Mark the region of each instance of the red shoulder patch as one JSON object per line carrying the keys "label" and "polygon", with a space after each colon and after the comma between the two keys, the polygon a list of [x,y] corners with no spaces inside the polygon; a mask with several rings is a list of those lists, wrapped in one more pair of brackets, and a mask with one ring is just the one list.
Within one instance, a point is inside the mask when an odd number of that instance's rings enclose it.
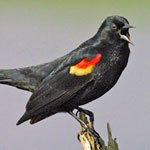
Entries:
{"label": "red shoulder patch", "polygon": [[76,75],[77,76],[83,76],[89,74],[93,71],[94,66],[99,62],[102,56],[100,53],[98,54],[94,57],[94,58],[90,60],[86,59],[86,58],[82,60],[78,63],[75,65],[70,67],[70,69],[69,73],[72,74]]}
{"label": "red shoulder patch", "polygon": [[77,64],[75,66],[79,68],[87,68],[89,66],[95,66],[100,60],[102,56],[100,53],[98,54],[91,60],[87,60],[86,58],[82,60]]}

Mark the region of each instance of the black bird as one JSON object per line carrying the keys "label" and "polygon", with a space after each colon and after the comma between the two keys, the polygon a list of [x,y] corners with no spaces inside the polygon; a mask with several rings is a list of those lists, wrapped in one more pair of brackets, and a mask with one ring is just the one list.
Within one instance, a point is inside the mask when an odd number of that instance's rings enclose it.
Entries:
{"label": "black bird", "polygon": [[45,64],[29,67],[17,69],[5,70],[0,70],[0,84],[7,84],[25,90],[29,91],[33,93],[30,98],[26,106],[26,111],[17,124],[18,125],[28,120],[33,124],[55,114],[59,112],[67,112],[76,117],[72,112],[75,108],[80,111],[83,111],[92,116],[91,112],[78,107],[92,101],[96,99],[104,94],[113,87],[118,80],[122,72],[127,64],[130,52],[129,45],[130,41],[129,28],[132,28],[126,18],[119,16],[108,16],[104,21],[100,27],[97,33],[91,38],[83,43],[77,48],[64,56]]}

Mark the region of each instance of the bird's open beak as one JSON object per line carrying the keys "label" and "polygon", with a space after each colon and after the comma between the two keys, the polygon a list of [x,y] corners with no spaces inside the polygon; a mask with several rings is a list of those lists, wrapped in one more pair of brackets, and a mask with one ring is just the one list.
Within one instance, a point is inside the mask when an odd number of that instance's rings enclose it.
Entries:
{"label": "bird's open beak", "polygon": [[125,23],[123,27],[121,28],[124,29],[135,28],[135,27],[130,25],[126,23]]}
{"label": "bird's open beak", "polygon": [[125,25],[121,28],[119,35],[120,33],[120,39],[122,39],[133,45],[133,44],[130,39],[130,36],[128,30],[126,33],[125,29],[126,30],[130,28],[135,28],[135,27],[130,25],[126,23],[127,24],[123,24]]}
{"label": "bird's open beak", "polygon": [[125,35],[124,35],[120,33],[120,39],[122,39],[133,45],[132,40],[131,42],[130,38],[129,34]]}

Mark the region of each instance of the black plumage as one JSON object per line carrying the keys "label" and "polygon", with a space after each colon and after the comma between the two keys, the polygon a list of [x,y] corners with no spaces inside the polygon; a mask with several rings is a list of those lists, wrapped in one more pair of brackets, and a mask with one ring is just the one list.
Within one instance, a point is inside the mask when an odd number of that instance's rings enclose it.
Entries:
{"label": "black plumage", "polygon": [[[66,55],[51,62],[44,64],[36,66],[23,68],[19,69],[5,70],[0,70],[0,83],[9,85],[14,86],[21,89],[29,91],[33,93],[28,102],[26,106],[26,111],[17,124],[18,125],[26,121],[31,119],[30,123],[32,124],[37,122],[59,112],[69,112],[81,105],[85,104],[96,99],[104,94],[115,85],[127,64],[130,52],[129,47],[130,40],[128,30],[133,26],[130,26],[128,21],[124,17],[118,16],[110,16],[105,19],[95,36],[88,40],[82,44],[77,48]],[[75,65],[84,59],[91,60],[97,56],[97,54],[103,55],[99,62],[95,65],[93,70],[89,73],[85,75],[79,76],[74,74],[70,74],[70,67]]]}

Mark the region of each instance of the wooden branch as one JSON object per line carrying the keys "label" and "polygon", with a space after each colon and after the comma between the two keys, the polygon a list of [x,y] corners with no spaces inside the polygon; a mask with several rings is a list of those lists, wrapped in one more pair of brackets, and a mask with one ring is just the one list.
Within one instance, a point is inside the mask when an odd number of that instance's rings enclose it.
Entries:
{"label": "wooden branch", "polygon": [[[104,141],[101,137],[101,136],[98,137],[90,133],[89,131],[85,130],[85,129],[81,124],[81,131],[79,133],[79,139],[82,145],[83,149],[84,150],[119,150],[118,145],[116,141],[116,138],[114,138],[113,140],[112,135],[109,123],[107,123],[108,140],[108,145],[106,146]],[[82,112],[79,113],[79,118],[91,129],[95,131],[93,126],[91,122],[89,121],[88,120],[84,113]]]}

